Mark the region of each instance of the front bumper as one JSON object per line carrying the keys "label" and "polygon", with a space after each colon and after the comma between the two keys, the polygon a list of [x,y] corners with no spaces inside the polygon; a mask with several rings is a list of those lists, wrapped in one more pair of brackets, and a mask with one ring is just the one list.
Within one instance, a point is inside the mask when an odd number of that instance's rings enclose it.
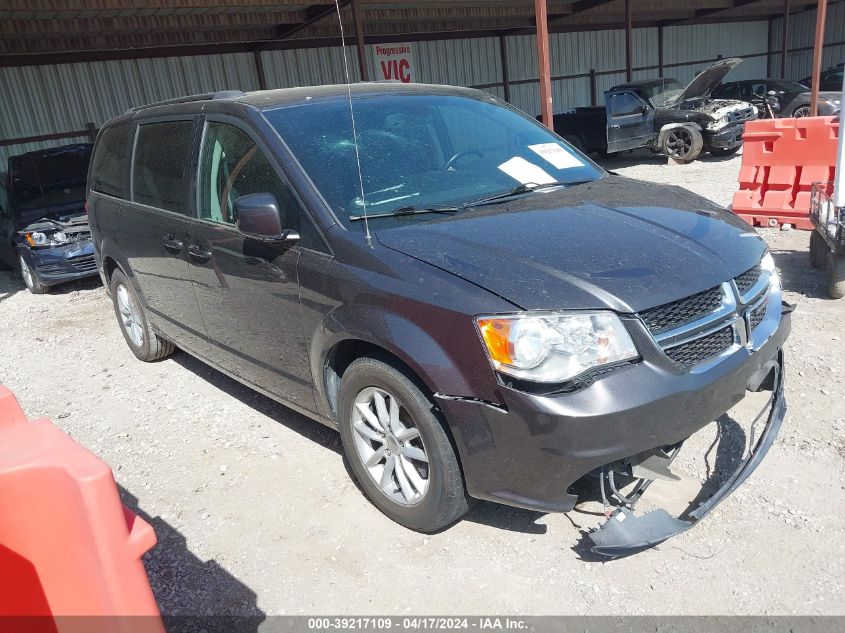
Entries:
{"label": "front bumper", "polygon": [[41,283],[48,286],[97,275],[98,273],[94,257],[94,247],[90,238],[61,246],[34,249],[20,243],[17,248],[19,253],[27,262]]}
{"label": "front bumper", "polygon": [[727,126],[718,132],[705,132],[703,137],[705,149],[732,149],[741,145],[743,141],[744,124],[739,123]]}
{"label": "front bumper", "polygon": [[712,496],[686,515],[687,519],[673,518],[665,509],[657,509],[640,516],[635,516],[631,507],[619,506],[599,529],[587,534],[593,543],[592,552],[609,557],[627,556],[653,546],[688,530],[741,485],[759,465],[771,447],[784,419],[787,407],[784,392],[783,352],[779,352],[778,363],[772,368],[773,380],[772,396],[765,409],[757,418],[768,412],[766,424],[758,440],[736,470]]}
{"label": "front bumper", "polygon": [[786,311],[769,339],[754,352],[744,347],[702,373],[673,373],[651,358],[616,371],[573,394],[534,395],[500,386],[504,406],[435,394],[435,398],[452,431],[461,458],[467,490],[473,497],[544,512],[567,512],[573,508],[578,498],[568,491],[573,483],[588,473],[607,464],[663,446],[678,444],[740,402],[748,389],[756,390],[780,363],[783,344],[790,330],[790,315]]}

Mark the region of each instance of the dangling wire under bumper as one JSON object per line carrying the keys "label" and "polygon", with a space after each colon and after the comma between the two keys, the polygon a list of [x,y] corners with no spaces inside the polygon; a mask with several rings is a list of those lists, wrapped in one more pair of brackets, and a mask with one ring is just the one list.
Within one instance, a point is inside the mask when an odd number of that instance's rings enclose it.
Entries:
{"label": "dangling wire under bumper", "polygon": [[[600,480],[603,501],[607,507],[611,507],[606,490],[606,483],[610,489],[610,497],[616,499],[615,509],[608,513],[608,520],[598,528],[587,535],[593,544],[592,552],[613,558],[630,555],[658,544],[689,529],[742,484],[758,466],[772,445],[785,417],[786,405],[784,394],[783,353],[780,352],[774,371],[772,394],[765,406],[752,422],[751,450],[730,478],[708,499],[687,515],[687,520],[673,517],[664,509],[657,509],[640,516],[634,515],[633,506],[653,480],[641,479],[627,496],[621,494],[616,488],[612,472],[601,471]],[[768,412],[766,424],[757,442],[753,444],[753,432],[755,424]]]}

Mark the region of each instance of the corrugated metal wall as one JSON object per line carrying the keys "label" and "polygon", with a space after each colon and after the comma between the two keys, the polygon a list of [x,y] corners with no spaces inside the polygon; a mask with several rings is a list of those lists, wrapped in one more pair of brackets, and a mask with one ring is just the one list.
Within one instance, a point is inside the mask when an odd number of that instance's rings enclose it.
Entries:
{"label": "corrugated metal wall", "polygon": [[[0,139],[83,129],[89,120],[97,125],[132,106],[191,93],[225,89],[258,90],[255,61],[251,53],[82,63],[0,69]],[[768,21],[664,27],[664,74],[686,82],[718,56],[746,56],[746,61],[733,72],[736,77],[764,76],[766,72]],[[556,111],[592,103],[589,70],[595,69],[598,103],[604,90],[625,80],[625,38],[622,30],[551,34],[552,76],[569,78],[552,81]],[[421,82],[485,87],[488,92],[503,98],[501,58],[498,38],[414,42],[415,69]],[[340,47],[265,52],[261,56],[269,88],[344,82],[343,55]],[[535,115],[539,109],[535,36],[527,35],[507,37],[507,60],[511,84],[511,103]],[[658,28],[637,28],[633,33],[635,79],[658,75]],[[793,17],[793,47],[813,40],[814,12],[804,12]],[[827,40],[845,39],[845,3],[832,5]],[[4,165],[9,150],[15,154],[68,141],[0,148],[0,165]],[[790,59],[791,77],[803,76],[807,55],[795,53]],[[359,78],[354,46],[347,49],[351,80]],[[828,64],[843,56],[845,45],[826,49]],[[375,66],[369,46],[367,52],[371,74]],[[779,20],[774,20],[773,33],[780,33]]]}
{"label": "corrugated metal wall", "polygon": [[[815,40],[815,26],[817,13],[815,9],[809,11],[804,11],[790,16],[788,49],[805,49],[790,52],[787,57],[786,78],[797,80],[810,76],[812,69],[812,50]],[[829,6],[826,17],[825,45],[822,65],[823,69],[845,62],[845,3],[839,2]],[[772,75],[780,77],[783,24],[782,18],[773,19],[772,32],[772,50],[778,52],[772,58]]]}
{"label": "corrugated metal wall", "polygon": [[[0,68],[0,138],[16,138],[85,129],[87,121],[99,125],[133,106],[187,94],[227,89],[257,90],[258,82],[253,56],[245,54],[109,61],[22,67]],[[0,147],[0,170],[5,171],[7,155],[84,140],[79,139]]]}

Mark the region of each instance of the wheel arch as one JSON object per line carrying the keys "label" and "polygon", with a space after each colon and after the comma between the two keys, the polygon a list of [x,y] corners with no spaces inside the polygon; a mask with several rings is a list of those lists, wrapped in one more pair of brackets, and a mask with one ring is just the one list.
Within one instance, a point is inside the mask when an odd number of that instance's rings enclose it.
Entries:
{"label": "wheel arch", "polygon": [[[496,388],[495,378],[479,341],[476,354],[470,353],[478,337],[474,331],[465,333],[473,337],[466,347],[450,353],[431,335],[407,317],[372,306],[344,306],[326,316],[309,342],[309,354],[318,408],[322,414],[334,419],[336,412],[338,390],[343,371],[357,358],[368,355],[377,355],[389,360],[429,395],[440,393],[459,396],[470,395],[480,397]],[[489,376],[489,385],[478,379],[480,375]]]}
{"label": "wheel arch", "polygon": [[673,129],[684,127],[692,128],[703,134],[703,129],[701,125],[694,121],[685,121],[683,122],[678,122],[668,123],[662,126],[659,132],[657,142],[658,147],[662,147],[666,134]]}

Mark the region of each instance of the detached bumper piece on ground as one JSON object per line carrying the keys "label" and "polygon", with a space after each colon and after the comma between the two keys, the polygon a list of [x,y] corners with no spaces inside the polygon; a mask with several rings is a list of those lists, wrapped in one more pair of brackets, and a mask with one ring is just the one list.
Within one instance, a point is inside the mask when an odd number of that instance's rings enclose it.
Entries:
{"label": "detached bumper piece on ground", "polygon": [[[597,554],[613,558],[630,555],[661,543],[690,529],[741,485],[759,465],[771,447],[785,417],[786,405],[784,390],[783,355],[781,351],[776,363],[757,385],[749,385],[749,390],[756,391],[771,388],[772,394],[765,406],[753,421],[750,450],[737,469],[711,497],[681,518],[672,517],[665,509],[657,509],[640,516],[634,515],[634,506],[652,482],[656,479],[677,479],[667,468],[680,450],[681,443],[664,451],[641,457],[641,461],[613,464],[602,468],[599,475],[603,501],[609,516],[604,524],[587,535],[593,544],[592,551]],[[643,475],[628,495],[621,494],[615,483],[616,467],[624,469],[621,474],[631,476]],[[755,444],[753,432],[756,424],[767,413],[767,421]]]}

